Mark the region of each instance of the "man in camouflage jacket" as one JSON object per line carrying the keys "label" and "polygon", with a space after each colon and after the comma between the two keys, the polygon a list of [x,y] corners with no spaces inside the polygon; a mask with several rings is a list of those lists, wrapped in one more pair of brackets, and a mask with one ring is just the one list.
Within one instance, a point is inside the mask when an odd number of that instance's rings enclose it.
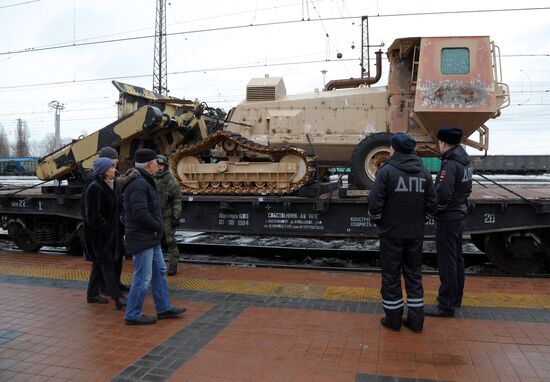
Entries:
{"label": "man in camouflage jacket", "polygon": [[170,263],[168,273],[169,277],[177,274],[177,267],[180,255],[174,235],[176,227],[178,226],[182,208],[181,199],[181,190],[178,182],[168,169],[168,162],[166,157],[162,155],[158,155],[157,160],[159,167],[159,172],[155,177],[155,182],[159,193],[164,225],[164,236],[169,253],[169,259]]}

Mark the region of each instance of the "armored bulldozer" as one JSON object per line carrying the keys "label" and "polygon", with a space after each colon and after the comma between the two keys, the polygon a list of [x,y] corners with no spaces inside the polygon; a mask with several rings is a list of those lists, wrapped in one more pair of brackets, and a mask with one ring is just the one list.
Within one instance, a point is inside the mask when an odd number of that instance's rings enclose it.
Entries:
{"label": "armored bulldozer", "polygon": [[[350,179],[359,189],[368,189],[372,184],[377,168],[389,157],[389,138],[391,133],[406,132],[414,136],[418,141],[417,151],[420,156],[439,156],[436,134],[439,128],[449,126],[463,129],[464,144],[480,150],[488,150],[489,129],[485,125],[485,121],[500,116],[500,110],[510,104],[508,87],[501,82],[500,59],[499,49],[487,36],[474,37],[425,37],[401,38],[394,41],[387,51],[390,66],[387,86],[371,87],[380,80],[382,73],[382,52],[376,52],[376,75],[372,77],[331,81],[321,90],[299,95],[287,95],[283,78],[262,78],[250,80],[246,90],[246,99],[229,112],[229,119],[240,124],[230,124],[226,130],[235,132],[253,141],[272,146],[292,146],[315,153],[320,168],[347,167],[351,169]],[[478,132],[477,141],[471,136]]]}
{"label": "armored bulldozer", "polygon": [[204,103],[160,95],[142,88],[113,81],[120,93],[118,113],[119,119],[90,135],[74,141],[39,160],[36,173],[40,180],[68,180],[77,193],[87,173],[92,171],[93,163],[102,147],[111,146],[119,151],[119,170],[123,172],[132,166],[135,151],[141,147],[151,148],[169,157],[172,171],[177,174],[183,193],[253,195],[267,193],[281,195],[292,193],[313,179],[314,160],[301,149],[290,147],[272,147],[255,142],[223,128],[231,123],[222,110],[211,108]]}
{"label": "armored bulldozer", "polygon": [[133,156],[136,150],[143,147],[152,148],[164,154],[171,153],[177,145],[184,143],[195,143],[223,129],[224,112],[218,109],[208,108],[204,103],[160,95],[142,88],[113,81],[114,86],[119,90],[118,119],[114,122],[85,137],[81,137],[40,159],[35,172],[40,180],[67,180],[77,183],[82,180],[82,176],[91,171],[93,163],[102,147],[111,146],[119,151],[119,168],[122,172],[133,165]]}
{"label": "armored bulldozer", "polygon": [[[134,151],[141,147],[148,147],[170,157],[170,168],[177,176],[183,193],[218,195],[288,195],[319,178],[322,171],[334,167],[350,167],[350,182],[359,189],[369,189],[379,167],[389,156],[389,138],[391,133],[407,132],[417,138],[417,153],[422,156],[439,156],[436,134],[438,129],[447,125],[463,129],[465,144],[480,150],[487,150],[489,131],[484,122],[500,115],[500,110],[509,104],[509,90],[501,81],[499,48],[487,37],[422,37],[396,39],[386,53],[390,64],[387,86],[374,86],[382,76],[382,51],[376,52],[376,75],[372,77],[330,81],[324,88],[307,94],[287,95],[282,78],[252,79],[247,86],[246,99],[227,114],[218,109],[210,108],[204,103],[160,95],[141,88],[112,81],[119,91],[119,120],[42,158],[36,170],[40,179],[73,179],[90,169],[100,147],[111,146],[119,150],[121,172],[131,166]],[[478,132],[477,141],[471,137]]]}

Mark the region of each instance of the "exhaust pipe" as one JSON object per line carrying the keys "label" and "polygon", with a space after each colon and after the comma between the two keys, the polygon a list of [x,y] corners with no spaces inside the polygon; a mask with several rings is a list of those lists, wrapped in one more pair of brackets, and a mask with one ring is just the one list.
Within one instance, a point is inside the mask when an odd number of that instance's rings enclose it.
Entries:
{"label": "exhaust pipe", "polygon": [[347,88],[353,88],[357,87],[361,85],[371,85],[376,83],[380,80],[382,73],[382,51],[380,50],[375,52],[376,56],[376,73],[375,77],[359,78],[333,80],[329,82],[325,85],[324,91],[329,91],[334,89]]}

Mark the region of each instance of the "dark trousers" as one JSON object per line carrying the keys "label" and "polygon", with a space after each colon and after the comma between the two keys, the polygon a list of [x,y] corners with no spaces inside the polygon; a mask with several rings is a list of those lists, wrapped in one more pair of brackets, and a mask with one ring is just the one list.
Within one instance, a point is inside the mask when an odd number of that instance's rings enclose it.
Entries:
{"label": "dark trousers", "polygon": [[118,286],[118,283],[116,278],[115,265],[113,262],[102,264],[93,261],[87,291],[87,297],[99,297],[101,284],[104,283],[106,293],[114,299],[122,298],[123,296]]}
{"label": "dark trousers", "polygon": [[163,240],[169,253],[169,257],[170,265],[174,264],[178,264],[180,257],[179,248],[178,250],[177,242],[175,238],[175,230],[172,226],[171,221],[167,219],[164,223],[164,235]]}
{"label": "dark trousers", "polygon": [[447,312],[454,312],[455,307],[461,306],[465,279],[464,270],[464,260],[462,252],[462,246],[463,232],[465,225],[465,220],[455,220],[453,221],[436,221],[436,245],[439,274],[441,284],[439,289],[438,300],[438,305],[439,309]]}
{"label": "dark trousers", "polygon": [[391,326],[397,329],[401,327],[401,323],[404,305],[401,286],[401,273],[403,275],[407,297],[407,318],[413,328],[421,331],[424,322],[422,277],[421,272],[423,239],[395,239],[382,237],[380,240],[380,260],[382,271],[382,283],[381,292],[383,305],[387,321]]}
{"label": "dark trousers", "polygon": [[115,272],[115,276],[117,283],[117,285],[121,285],[121,276],[123,263],[124,257],[122,254],[114,263]]}
{"label": "dark trousers", "polygon": [[[124,256],[120,256],[114,263],[114,270],[115,278],[117,282],[117,286],[118,286],[122,285],[121,280],[121,276],[123,264]],[[101,277],[100,284],[100,292],[102,293],[106,293],[108,294],[104,280]]]}

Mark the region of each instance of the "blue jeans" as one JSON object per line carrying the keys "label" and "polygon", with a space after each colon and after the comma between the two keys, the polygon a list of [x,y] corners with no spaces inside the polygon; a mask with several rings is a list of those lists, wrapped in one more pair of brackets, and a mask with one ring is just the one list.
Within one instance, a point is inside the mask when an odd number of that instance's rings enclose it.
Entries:
{"label": "blue jeans", "polygon": [[161,246],[157,246],[147,249],[138,254],[133,256],[134,274],[127,302],[125,317],[127,319],[139,319],[142,315],[142,310],[148,287],[151,282],[152,294],[157,314],[167,311],[173,308],[169,300],[167,281],[165,276],[166,272],[166,267],[162,251]]}

